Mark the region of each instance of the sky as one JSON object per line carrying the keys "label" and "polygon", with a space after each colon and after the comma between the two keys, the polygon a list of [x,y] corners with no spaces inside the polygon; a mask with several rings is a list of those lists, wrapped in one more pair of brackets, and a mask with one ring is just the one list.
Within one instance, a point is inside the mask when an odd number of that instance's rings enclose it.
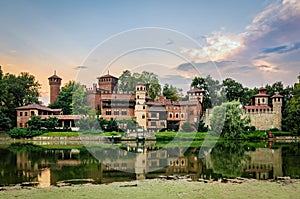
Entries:
{"label": "sky", "polygon": [[230,77],[248,87],[258,87],[278,81],[282,81],[286,85],[291,85],[295,83],[299,74],[300,56],[300,0],[249,0],[245,1],[235,0],[213,0],[161,1],[157,0],[149,1],[127,0],[129,1],[79,0],[54,0],[50,1],[42,0],[0,0],[0,64],[5,73],[18,74],[22,72],[28,72],[36,76],[37,80],[42,84],[41,98],[46,105],[49,101],[49,87],[47,78],[55,72],[63,79],[63,84],[73,80],[81,82],[89,87],[94,83],[99,75],[109,73],[118,77],[125,69],[135,72],[146,70],[158,74],[162,84],[167,83],[187,89],[192,77],[210,75],[220,80]]}

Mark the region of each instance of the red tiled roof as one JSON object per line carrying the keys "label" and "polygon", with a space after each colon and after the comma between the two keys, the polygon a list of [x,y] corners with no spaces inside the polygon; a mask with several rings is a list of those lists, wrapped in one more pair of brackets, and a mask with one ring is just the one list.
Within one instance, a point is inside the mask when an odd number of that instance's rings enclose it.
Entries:
{"label": "red tiled roof", "polygon": [[189,93],[202,92],[202,93],[206,92],[202,89],[196,88],[192,88],[194,89],[190,89],[190,90],[186,92]]}
{"label": "red tiled roof", "polygon": [[25,106],[19,107],[17,107],[16,110],[23,110],[34,109],[48,111],[55,112],[59,112],[63,109],[52,109],[45,106],[44,106],[37,104],[30,104]]}
{"label": "red tiled roof", "polygon": [[259,105],[255,106],[244,106],[245,109],[271,109],[271,107],[266,105]]}
{"label": "red tiled roof", "polygon": [[254,95],[254,97],[269,97],[269,95],[264,93],[261,93]]}
{"label": "red tiled roof", "polygon": [[283,96],[279,94],[276,94],[271,97],[272,98],[283,98]]}
{"label": "red tiled roof", "polygon": [[45,119],[51,117],[55,117],[59,119],[57,120],[78,120],[82,118],[82,116],[80,115],[40,115],[41,117],[41,119]]}

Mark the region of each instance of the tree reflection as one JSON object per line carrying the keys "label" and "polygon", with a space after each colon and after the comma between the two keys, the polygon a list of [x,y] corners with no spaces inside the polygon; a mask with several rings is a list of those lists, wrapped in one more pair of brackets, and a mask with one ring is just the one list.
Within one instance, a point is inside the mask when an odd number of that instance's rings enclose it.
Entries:
{"label": "tree reflection", "polygon": [[242,176],[243,172],[243,166],[246,162],[250,160],[249,156],[245,155],[245,150],[243,144],[239,142],[227,141],[225,142],[220,142],[216,144],[211,153],[211,161],[213,169],[213,172],[216,173],[222,174],[222,176],[232,178]]}

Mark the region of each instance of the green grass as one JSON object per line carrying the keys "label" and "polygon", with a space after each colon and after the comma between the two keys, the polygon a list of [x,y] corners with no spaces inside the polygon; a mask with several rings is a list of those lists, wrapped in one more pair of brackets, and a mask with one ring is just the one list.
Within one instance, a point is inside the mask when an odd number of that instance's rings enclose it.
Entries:
{"label": "green grass", "polygon": [[47,132],[45,133],[44,133],[40,136],[45,136],[54,137],[59,136],[57,137],[61,136],[63,137],[67,136],[65,137],[73,136],[77,136],[79,135],[78,132]]}
{"label": "green grass", "polygon": [[189,139],[202,140],[206,138],[207,132],[160,132],[155,135],[157,140],[173,140],[174,138],[183,139]]}

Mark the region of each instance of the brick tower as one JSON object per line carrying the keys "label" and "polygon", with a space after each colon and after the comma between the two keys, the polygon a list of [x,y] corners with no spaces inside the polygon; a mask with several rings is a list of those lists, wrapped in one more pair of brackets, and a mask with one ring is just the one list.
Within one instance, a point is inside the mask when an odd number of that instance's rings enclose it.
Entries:
{"label": "brick tower", "polygon": [[50,104],[51,104],[57,100],[58,95],[60,91],[61,81],[62,79],[56,75],[56,71],[54,71],[54,75],[52,75],[52,76],[48,78],[50,87]]}

